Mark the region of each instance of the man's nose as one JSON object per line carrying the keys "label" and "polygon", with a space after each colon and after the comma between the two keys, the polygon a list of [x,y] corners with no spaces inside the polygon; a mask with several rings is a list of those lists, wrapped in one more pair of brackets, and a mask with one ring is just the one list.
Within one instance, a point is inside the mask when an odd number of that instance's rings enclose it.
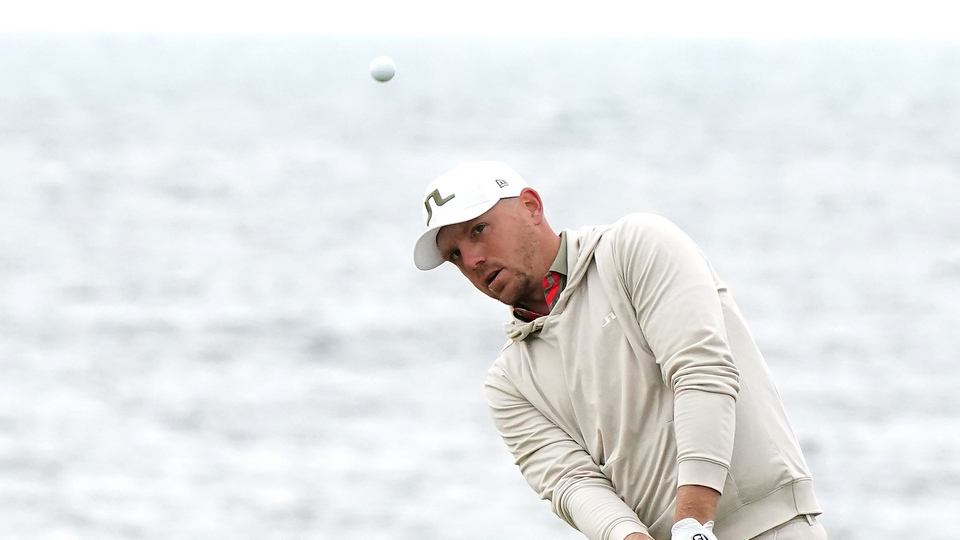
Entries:
{"label": "man's nose", "polygon": [[485,256],[481,248],[475,245],[469,245],[461,249],[461,252],[465,266],[470,269],[475,269],[485,261]]}

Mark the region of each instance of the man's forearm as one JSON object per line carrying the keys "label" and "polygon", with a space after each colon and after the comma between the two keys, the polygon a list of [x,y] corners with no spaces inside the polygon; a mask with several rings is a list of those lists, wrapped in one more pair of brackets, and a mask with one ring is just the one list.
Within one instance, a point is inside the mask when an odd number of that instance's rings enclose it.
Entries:
{"label": "man's forearm", "polygon": [[[718,505],[720,493],[708,487],[695,485],[685,485],[679,487],[677,491],[677,503],[674,522],[691,517],[703,524],[714,519]],[[650,536],[640,533],[632,533],[623,540],[652,540]]]}
{"label": "man's forearm", "polygon": [[677,502],[674,522],[692,517],[702,524],[714,520],[721,494],[712,488],[696,485],[683,485],[677,489]]}

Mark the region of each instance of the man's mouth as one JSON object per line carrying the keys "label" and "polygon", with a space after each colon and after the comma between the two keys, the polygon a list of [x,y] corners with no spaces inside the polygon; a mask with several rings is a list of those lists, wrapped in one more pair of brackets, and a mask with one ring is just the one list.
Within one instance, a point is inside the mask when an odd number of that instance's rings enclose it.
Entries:
{"label": "man's mouth", "polygon": [[494,281],[501,271],[502,270],[495,270],[495,271],[488,275],[485,281],[488,288],[489,288],[493,281]]}

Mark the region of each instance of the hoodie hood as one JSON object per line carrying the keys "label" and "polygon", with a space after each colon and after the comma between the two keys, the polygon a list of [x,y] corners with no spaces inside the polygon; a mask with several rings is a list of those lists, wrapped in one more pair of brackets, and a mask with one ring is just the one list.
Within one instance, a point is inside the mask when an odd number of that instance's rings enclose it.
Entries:
{"label": "hoodie hood", "polygon": [[566,285],[550,314],[529,322],[514,318],[504,325],[504,331],[507,337],[514,341],[522,341],[532,334],[540,331],[546,321],[557,314],[562,312],[572,291],[576,289],[585,276],[594,256],[595,251],[604,233],[609,229],[610,225],[584,227],[577,231],[565,230],[567,241],[567,256],[569,272]]}

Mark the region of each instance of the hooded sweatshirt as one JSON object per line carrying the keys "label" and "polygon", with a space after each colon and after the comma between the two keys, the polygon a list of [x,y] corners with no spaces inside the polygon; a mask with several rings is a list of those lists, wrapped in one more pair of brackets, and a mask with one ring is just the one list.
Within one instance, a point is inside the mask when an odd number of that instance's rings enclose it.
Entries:
{"label": "hooded sweatshirt", "polygon": [[703,485],[721,492],[714,530],[720,540],[746,540],[802,514],[820,514],[807,466],[767,367],[726,287],[695,243],[667,219],[647,214],[634,214],[611,225],[566,231],[568,282],[549,315],[527,322],[515,318],[504,327],[509,340],[488,373],[485,389],[495,425],[529,485],[543,498],[551,501],[553,511],[592,540],[621,540],[631,532],[642,532],[658,540],[669,540],[679,485]]}

